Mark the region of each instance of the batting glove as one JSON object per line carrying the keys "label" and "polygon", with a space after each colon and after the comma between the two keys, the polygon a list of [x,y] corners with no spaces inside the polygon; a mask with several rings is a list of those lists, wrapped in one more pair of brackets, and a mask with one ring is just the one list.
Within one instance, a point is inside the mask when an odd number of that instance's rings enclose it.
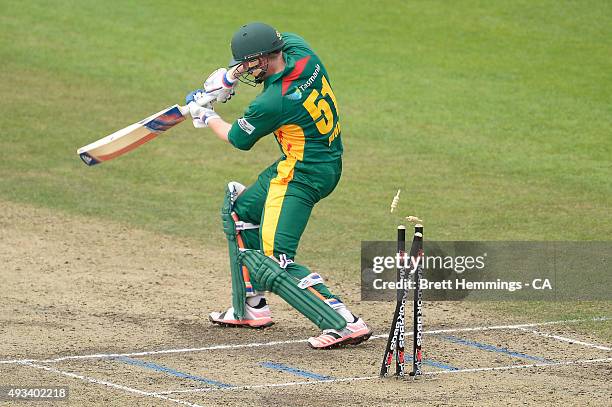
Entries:
{"label": "batting glove", "polygon": [[196,93],[204,93],[204,90],[202,89],[197,89],[187,94],[185,98],[185,104],[187,105],[191,102],[195,102],[195,97]]}
{"label": "batting glove", "polygon": [[238,80],[230,77],[226,68],[219,68],[209,75],[204,84],[204,88],[207,94],[213,95],[216,97],[216,101],[224,103],[231,99],[231,98],[235,93],[235,89],[238,83]]}
{"label": "batting glove", "polygon": [[212,108],[212,103],[216,100],[217,96],[206,93],[206,91],[202,89],[198,89],[191,92],[185,98],[187,106],[190,102],[194,102],[203,107]]}
{"label": "batting glove", "polygon": [[193,119],[193,123],[194,127],[199,128],[208,127],[208,121],[213,118],[219,118],[219,115],[210,107],[203,107],[195,102],[190,102],[188,105],[190,112]]}

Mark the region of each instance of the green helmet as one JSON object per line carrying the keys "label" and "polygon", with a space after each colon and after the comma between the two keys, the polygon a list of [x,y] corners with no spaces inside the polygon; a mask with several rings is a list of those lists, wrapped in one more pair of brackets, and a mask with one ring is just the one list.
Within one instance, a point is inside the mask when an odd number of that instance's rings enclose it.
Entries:
{"label": "green helmet", "polygon": [[258,22],[254,22],[242,26],[233,36],[231,42],[231,48],[233,57],[230,62],[229,66],[231,67],[243,62],[259,56],[265,55],[280,50],[284,46],[284,42],[280,33],[272,27],[266,24]]}

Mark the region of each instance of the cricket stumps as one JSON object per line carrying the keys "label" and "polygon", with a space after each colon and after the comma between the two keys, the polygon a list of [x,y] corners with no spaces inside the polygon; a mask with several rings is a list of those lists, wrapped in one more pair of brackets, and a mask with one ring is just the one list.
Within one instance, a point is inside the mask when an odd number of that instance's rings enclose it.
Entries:
{"label": "cricket stumps", "polygon": [[[408,374],[416,378],[422,375],[422,352],[423,330],[423,294],[419,287],[419,283],[423,273],[423,228],[422,221],[416,217],[407,217],[408,222],[420,222],[415,224],[413,239],[408,259],[401,263],[403,267],[399,267],[397,271],[397,282],[406,280],[407,275],[411,275],[414,282],[413,315],[412,371]],[[408,288],[397,289],[397,300],[386,347],[380,372],[380,377],[387,377],[394,357],[396,361],[395,376],[401,378],[405,376],[405,344],[406,322],[405,310],[409,295]],[[406,228],[403,224],[397,227],[397,251],[403,260],[406,256]]]}

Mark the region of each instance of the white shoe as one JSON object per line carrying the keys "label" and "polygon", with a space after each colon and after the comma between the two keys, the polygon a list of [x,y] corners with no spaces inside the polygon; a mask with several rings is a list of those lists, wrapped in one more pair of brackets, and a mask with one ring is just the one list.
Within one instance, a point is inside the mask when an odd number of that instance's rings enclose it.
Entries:
{"label": "white shoe", "polygon": [[372,332],[361,318],[358,318],[356,322],[348,323],[344,329],[340,331],[332,329],[325,329],[320,336],[308,338],[309,346],[316,349],[328,349],[348,345],[357,345],[369,339],[372,334]]}
{"label": "white shoe", "polygon": [[244,319],[237,319],[234,314],[234,310],[232,306],[227,310],[223,312],[213,312],[209,314],[209,320],[214,324],[224,326],[258,328],[264,328],[272,326],[274,323],[271,317],[271,311],[267,305],[261,308],[254,308],[245,303],[245,312]]}

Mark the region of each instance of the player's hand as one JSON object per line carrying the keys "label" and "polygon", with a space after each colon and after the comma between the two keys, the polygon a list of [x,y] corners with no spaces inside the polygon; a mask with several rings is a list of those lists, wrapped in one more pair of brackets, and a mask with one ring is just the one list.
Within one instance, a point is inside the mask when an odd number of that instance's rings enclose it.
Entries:
{"label": "player's hand", "polygon": [[186,95],[185,100],[185,104],[188,105],[189,105],[190,102],[195,102],[195,97],[196,93],[202,93],[205,91],[202,89],[197,89],[195,90],[190,92]]}
{"label": "player's hand", "polygon": [[193,120],[193,125],[197,128],[208,127],[208,121],[213,118],[219,118],[219,115],[210,107],[203,107],[198,104],[194,101],[187,103]]}
{"label": "player's hand", "polygon": [[215,101],[217,96],[206,93],[204,89],[196,89],[186,95],[185,101],[188,106],[190,102],[194,102],[203,107],[212,108],[212,102]]}
{"label": "player's hand", "polygon": [[230,77],[226,68],[219,68],[209,75],[204,84],[204,89],[207,94],[216,96],[216,101],[224,103],[231,99],[231,98],[235,93],[235,89],[238,83],[238,80]]}

